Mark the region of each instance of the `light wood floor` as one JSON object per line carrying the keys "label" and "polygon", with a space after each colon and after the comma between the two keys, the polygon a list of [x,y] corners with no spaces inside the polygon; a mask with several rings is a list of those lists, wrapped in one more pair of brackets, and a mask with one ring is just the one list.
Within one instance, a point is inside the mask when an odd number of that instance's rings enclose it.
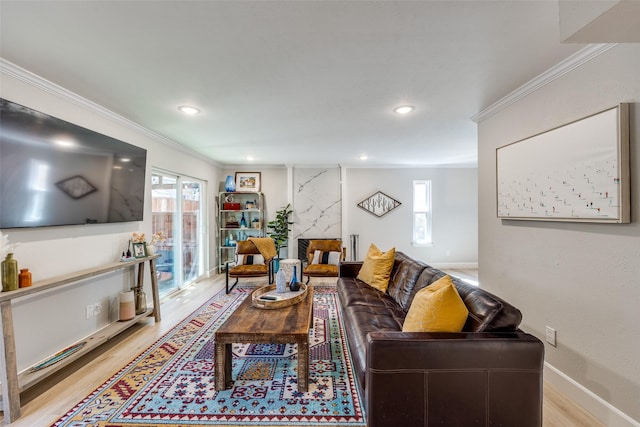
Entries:
{"label": "light wood floor", "polygon": [[[168,297],[162,302],[162,321],[156,325],[151,319],[131,328],[62,370],[22,394],[22,417],[10,425],[18,427],[33,427],[48,426],[70,409],[178,323],[205,302],[220,289],[224,288],[224,277],[220,275],[198,283]],[[544,427],[603,426],[589,414],[549,385],[545,384],[544,391]],[[469,276],[469,271],[465,269],[464,274],[473,278],[473,271]],[[456,274],[456,270],[450,270],[449,274]]]}

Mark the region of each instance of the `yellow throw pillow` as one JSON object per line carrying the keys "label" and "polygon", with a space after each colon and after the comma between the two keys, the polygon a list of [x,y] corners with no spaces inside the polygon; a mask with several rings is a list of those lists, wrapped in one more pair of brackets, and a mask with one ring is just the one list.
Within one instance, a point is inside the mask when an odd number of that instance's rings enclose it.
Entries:
{"label": "yellow throw pillow", "polygon": [[464,326],[468,315],[468,310],[458,293],[449,276],[447,275],[421,290],[415,295],[403,325],[403,332],[460,332]]}
{"label": "yellow throw pillow", "polygon": [[382,292],[386,292],[388,285],[390,274],[394,264],[395,254],[395,248],[392,248],[385,252],[381,252],[374,244],[371,244],[358,275],[356,278],[379,290]]}

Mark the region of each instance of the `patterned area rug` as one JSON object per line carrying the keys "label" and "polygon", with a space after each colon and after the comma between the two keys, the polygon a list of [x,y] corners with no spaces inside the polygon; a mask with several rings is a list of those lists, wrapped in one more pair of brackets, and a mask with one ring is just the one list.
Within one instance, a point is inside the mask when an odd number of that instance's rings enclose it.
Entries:
{"label": "patterned area rug", "polygon": [[56,422],[52,426],[138,427],[145,426],[188,426],[209,425],[232,426],[366,426],[361,400],[351,366],[338,307],[335,287],[314,286],[314,323],[310,338],[310,384],[308,393],[297,392],[297,356],[296,345],[234,344],[232,369],[235,382],[231,389],[215,392],[213,357],[214,353],[214,332],[254,288],[236,288],[231,294],[219,293],[136,358]]}

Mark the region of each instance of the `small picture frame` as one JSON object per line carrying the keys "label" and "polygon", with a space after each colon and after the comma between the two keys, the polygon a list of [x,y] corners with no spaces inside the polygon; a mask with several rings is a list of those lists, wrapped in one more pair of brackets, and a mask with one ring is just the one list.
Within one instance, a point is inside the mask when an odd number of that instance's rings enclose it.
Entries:
{"label": "small picture frame", "polygon": [[261,182],[261,172],[235,172],[236,188],[236,192],[260,192]]}
{"label": "small picture frame", "polygon": [[134,243],[132,244],[133,248],[133,254],[134,258],[143,258],[147,256],[146,247],[145,243]]}

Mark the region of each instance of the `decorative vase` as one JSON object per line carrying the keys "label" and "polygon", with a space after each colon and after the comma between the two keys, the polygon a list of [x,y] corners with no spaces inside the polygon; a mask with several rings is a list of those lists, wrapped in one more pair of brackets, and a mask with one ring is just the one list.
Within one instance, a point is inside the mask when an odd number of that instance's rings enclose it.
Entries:
{"label": "decorative vase", "polygon": [[134,289],[135,299],[135,313],[136,315],[143,314],[147,309],[146,296],[145,292],[141,289],[137,288]]}
{"label": "decorative vase", "polygon": [[276,275],[276,292],[278,293],[282,293],[286,292],[287,288],[286,275],[284,269],[280,269]]}
{"label": "decorative vase", "polygon": [[13,257],[13,253],[9,253],[6,257],[1,263],[2,291],[10,291],[17,290],[19,286],[18,265],[17,261]]}
{"label": "decorative vase", "polygon": [[240,222],[240,226],[241,228],[245,228],[247,227],[247,223],[245,217],[244,212],[242,212],[242,216]]}
{"label": "decorative vase", "polygon": [[294,292],[298,291],[300,288],[300,282],[298,281],[297,274],[297,267],[295,264],[293,267],[293,271],[291,279],[289,286],[290,290]]}
{"label": "decorative vase", "polygon": [[135,316],[135,311],[134,291],[124,291],[120,293],[119,302],[119,321],[125,321],[133,319]]}
{"label": "decorative vase", "polygon": [[225,184],[225,191],[230,192],[235,192],[235,179],[233,178],[234,177],[230,175],[226,177]]}
{"label": "decorative vase", "polygon": [[19,280],[19,287],[21,288],[28,287],[32,285],[32,275],[30,271],[29,273],[29,270],[25,268],[26,269],[20,269]]}
{"label": "decorative vase", "polygon": [[146,250],[147,256],[154,255],[156,251],[155,250],[155,246],[152,244],[147,244],[146,246]]}

